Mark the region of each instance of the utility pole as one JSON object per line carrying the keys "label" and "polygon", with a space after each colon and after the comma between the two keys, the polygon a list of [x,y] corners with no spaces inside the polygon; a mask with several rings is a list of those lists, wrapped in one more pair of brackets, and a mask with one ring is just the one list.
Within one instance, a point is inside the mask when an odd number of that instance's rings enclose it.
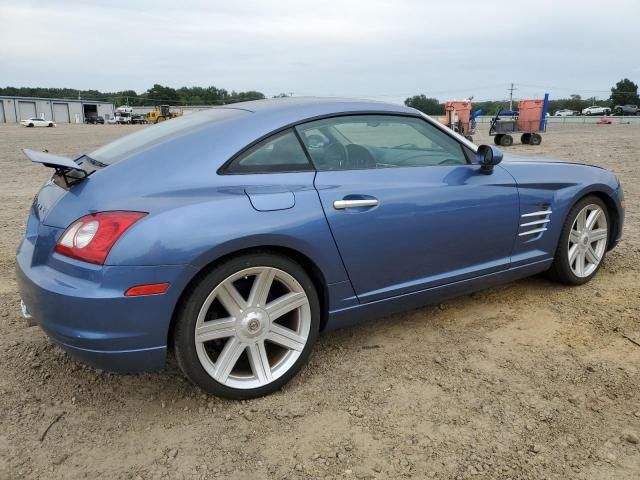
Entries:
{"label": "utility pole", "polygon": [[512,111],[513,109],[513,91],[518,89],[514,87],[514,83],[512,83],[511,82],[510,87],[508,90],[510,93],[510,99],[509,110]]}

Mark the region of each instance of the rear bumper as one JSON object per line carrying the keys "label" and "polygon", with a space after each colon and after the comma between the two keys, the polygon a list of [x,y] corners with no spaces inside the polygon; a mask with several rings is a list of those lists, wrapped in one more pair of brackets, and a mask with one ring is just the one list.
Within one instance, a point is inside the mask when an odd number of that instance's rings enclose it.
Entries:
{"label": "rear bumper", "polygon": [[[24,240],[17,253],[16,272],[19,292],[33,321],[39,325],[53,341],[79,360],[101,369],[117,372],[139,372],[155,370],[164,367],[167,345],[168,330],[175,306],[183,289],[195,273],[194,267],[182,265],[154,266],[107,266],[99,267],[78,262],[63,260],[68,268],[64,271],[45,264],[31,266],[32,250],[29,240]],[[165,294],[134,297],[124,297],[124,291],[131,286],[158,282],[170,282],[170,288]]]}

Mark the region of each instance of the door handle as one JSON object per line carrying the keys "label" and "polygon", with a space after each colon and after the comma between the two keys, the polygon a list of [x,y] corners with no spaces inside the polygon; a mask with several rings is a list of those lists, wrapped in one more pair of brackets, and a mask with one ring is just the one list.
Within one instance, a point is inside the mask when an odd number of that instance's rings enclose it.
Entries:
{"label": "door handle", "polygon": [[340,200],[334,201],[333,205],[335,209],[342,209],[362,207],[370,207],[377,206],[379,202],[377,199],[350,199],[348,200]]}

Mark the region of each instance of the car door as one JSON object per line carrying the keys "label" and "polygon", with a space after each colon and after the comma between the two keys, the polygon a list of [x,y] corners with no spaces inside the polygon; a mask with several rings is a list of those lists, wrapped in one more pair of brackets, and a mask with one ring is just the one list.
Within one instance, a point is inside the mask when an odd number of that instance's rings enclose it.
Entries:
{"label": "car door", "polygon": [[372,301],[492,273],[508,268],[518,222],[518,194],[514,179],[498,165],[491,174],[483,174],[478,165],[470,163],[462,145],[442,129],[419,117],[391,115],[350,115],[318,120],[297,126],[297,130],[318,171],[314,182],[332,233],[356,293],[361,302]]}

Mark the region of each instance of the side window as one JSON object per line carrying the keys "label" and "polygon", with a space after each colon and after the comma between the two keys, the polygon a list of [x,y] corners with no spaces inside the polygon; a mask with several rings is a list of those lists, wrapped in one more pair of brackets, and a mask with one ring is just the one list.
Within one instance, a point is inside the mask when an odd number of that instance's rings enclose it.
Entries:
{"label": "side window", "polygon": [[300,125],[296,127],[315,165],[318,170],[340,170],[415,167],[467,164],[467,160],[460,143],[434,126],[419,118],[387,115],[353,115],[319,120]]}
{"label": "side window", "polygon": [[282,172],[311,171],[313,168],[295,134],[292,130],[287,130],[262,141],[238,157],[226,168],[225,173],[269,173]]}

